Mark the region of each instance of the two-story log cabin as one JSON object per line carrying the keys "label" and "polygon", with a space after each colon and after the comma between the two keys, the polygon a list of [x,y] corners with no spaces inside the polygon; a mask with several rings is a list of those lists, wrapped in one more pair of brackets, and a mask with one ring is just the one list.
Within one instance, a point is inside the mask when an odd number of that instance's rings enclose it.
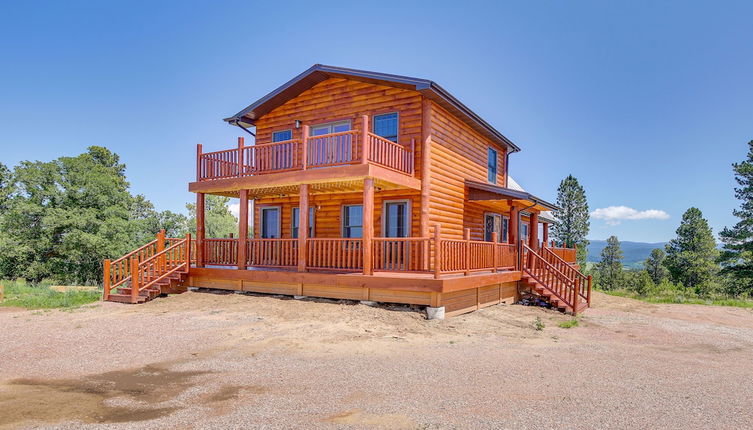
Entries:
{"label": "two-story log cabin", "polygon": [[[207,152],[198,144],[195,182],[189,183],[189,191],[196,193],[197,225],[195,240],[159,238],[119,260],[105,262],[105,299],[136,303],[190,286],[276,294],[424,305],[430,316],[454,315],[497,303],[514,303],[525,288],[541,295],[556,307],[576,314],[590,304],[590,280],[575,267],[575,249],[551,247],[547,238],[550,219],[538,215],[557,207],[523,190],[508,176],[510,155],[521,149],[433,81],[317,64],[224,121],[256,137],[252,146],[239,137],[237,146]],[[204,204],[207,193],[240,199],[239,234],[234,238],[205,238]]]}

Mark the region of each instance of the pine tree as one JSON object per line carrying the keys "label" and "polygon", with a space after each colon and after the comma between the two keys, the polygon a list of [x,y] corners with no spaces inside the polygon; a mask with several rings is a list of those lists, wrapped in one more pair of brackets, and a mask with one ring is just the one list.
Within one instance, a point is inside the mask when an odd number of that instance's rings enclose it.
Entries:
{"label": "pine tree", "polygon": [[712,287],[718,271],[717,259],[719,255],[711,229],[699,209],[692,207],[684,213],[680,226],[676,229],[677,237],[669,242],[666,246],[667,256],[664,263],[672,280],[681,283],[686,287],[693,288],[700,294],[708,293]]}
{"label": "pine tree", "polygon": [[646,260],[644,264],[645,269],[653,282],[658,285],[667,275],[667,271],[664,266],[664,262],[666,255],[663,249],[657,248],[652,250],[651,254]]}
{"label": "pine tree", "polygon": [[724,228],[720,235],[724,248],[720,260],[723,266],[723,272],[732,279],[728,284],[731,288],[731,293],[738,294],[745,292],[753,293],[753,139],[748,144],[748,151],[747,158],[743,161],[732,165],[735,175],[735,179],[739,186],[734,189],[736,198],[741,200],[740,208],[733,211],[733,215],[741,220],[733,228]]}
{"label": "pine tree", "polygon": [[623,267],[622,262],[623,256],[623,252],[620,247],[620,242],[616,236],[612,236],[607,239],[607,244],[601,253],[601,260],[597,265],[597,271],[599,282],[602,288],[606,290],[613,290],[621,287],[623,278]]}
{"label": "pine tree", "polygon": [[552,226],[552,237],[558,242],[570,247],[574,245],[578,247],[577,258],[578,264],[585,268],[588,242],[587,237],[590,226],[588,205],[584,188],[579,183],[575,177],[568,175],[560,184],[558,189],[557,204],[562,210],[553,211],[555,222]]}

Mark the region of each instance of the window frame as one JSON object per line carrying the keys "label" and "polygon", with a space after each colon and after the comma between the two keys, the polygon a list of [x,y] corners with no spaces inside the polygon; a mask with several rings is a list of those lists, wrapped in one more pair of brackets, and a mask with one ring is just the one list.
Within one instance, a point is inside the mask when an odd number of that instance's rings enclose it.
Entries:
{"label": "window frame", "polygon": [[[363,239],[363,204],[343,204],[341,208],[341,218],[340,222],[341,228],[341,238],[356,239]],[[360,206],[362,210],[361,211],[362,216],[360,225],[361,229],[361,237],[349,237],[345,235],[346,229],[347,228],[359,227],[357,226],[346,226],[345,224],[346,216],[346,212],[347,208],[352,207],[357,207]]]}
{"label": "window frame", "polygon": [[[309,233],[308,238],[313,238],[315,233],[315,222],[316,218],[315,216],[316,208],[313,206],[309,206]],[[291,209],[291,238],[298,238],[298,235],[293,233],[300,228],[300,219],[297,227],[294,224],[296,218],[294,214],[297,209],[299,212],[299,219],[300,217],[300,206],[293,206]]]}
{"label": "window frame", "polygon": [[322,135],[314,135],[313,131],[317,128],[320,128],[325,126],[329,127],[332,131],[322,134],[324,135],[336,133],[340,133],[334,131],[334,126],[338,125],[347,124],[348,126],[348,131],[352,131],[353,127],[352,120],[348,119],[341,119],[343,120],[338,120],[321,123],[310,126],[310,137],[314,138]]}
{"label": "window frame", "polygon": [[[273,143],[277,143],[286,142],[292,140],[293,140],[293,132],[292,128],[287,129],[272,131],[271,142]],[[289,132],[290,134],[290,138],[288,139],[276,141],[275,138],[275,134],[279,133],[283,133],[284,132]]]}
{"label": "window frame", "polygon": [[411,203],[411,199],[396,199],[394,200],[387,200],[383,201],[382,208],[381,237],[386,237],[387,217],[387,205],[390,203],[405,203],[406,205],[405,221],[406,231],[406,236],[401,237],[411,237],[411,233],[412,227],[411,222],[412,216],[411,218],[412,210]]}
{"label": "window frame", "polygon": [[[260,226],[259,233],[259,238],[264,239],[272,239],[281,238],[282,210],[281,206],[273,205],[267,206],[261,206],[259,209],[259,222]],[[276,231],[276,238],[264,238],[263,235],[265,231],[264,211],[273,209],[278,211],[278,219]]]}
{"label": "window frame", "polygon": [[395,139],[397,139],[393,141],[385,137],[379,136],[385,139],[389,140],[399,145],[400,131],[400,115],[399,111],[390,111],[385,113],[376,114],[372,116],[371,127],[372,131],[375,135],[379,135],[376,132],[376,117],[383,116],[395,114],[396,116],[396,132]]}
{"label": "window frame", "polygon": [[[498,181],[499,169],[499,151],[491,146],[487,146],[487,181],[492,184],[496,185]],[[494,174],[492,177],[490,168],[491,164],[491,160],[490,159],[491,153],[494,153]]]}

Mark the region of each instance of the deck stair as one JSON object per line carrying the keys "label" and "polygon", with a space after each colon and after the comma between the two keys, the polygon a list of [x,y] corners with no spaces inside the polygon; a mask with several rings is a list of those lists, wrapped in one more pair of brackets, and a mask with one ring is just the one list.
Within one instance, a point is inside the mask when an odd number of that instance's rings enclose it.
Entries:
{"label": "deck stair", "polygon": [[156,239],[116,260],[104,260],[104,285],[103,300],[108,301],[133,304],[142,303],[167,294],[177,294],[187,291],[186,282],[190,268],[190,248],[191,240],[189,234],[184,238],[165,238],[164,230],[158,234]]}
{"label": "deck stair", "polygon": [[542,247],[538,253],[523,243],[521,257],[521,264],[522,272],[521,281],[533,291],[549,302],[553,308],[576,315],[590,306],[592,278],[581,273],[573,264],[568,263],[546,247]]}

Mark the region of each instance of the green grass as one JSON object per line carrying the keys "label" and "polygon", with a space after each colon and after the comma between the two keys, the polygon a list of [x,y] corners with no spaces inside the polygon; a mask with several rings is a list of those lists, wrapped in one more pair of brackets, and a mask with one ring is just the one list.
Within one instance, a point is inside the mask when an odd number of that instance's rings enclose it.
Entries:
{"label": "green grass", "polygon": [[576,327],[579,325],[579,321],[577,319],[573,319],[571,320],[566,321],[559,323],[559,327],[567,329]]}
{"label": "green grass", "polygon": [[688,292],[673,290],[649,294],[650,295],[640,295],[632,291],[626,290],[619,290],[605,291],[601,291],[610,295],[635,299],[651,303],[689,304],[706,305],[726,306],[746,308],[753,308],[753,300],[747,299],[740,299],[724,297],[700,297]]}
{"label": "green grass", "polygon": [[51,282],[44,281],[37,285],[31,285],[21,280],[14,281],[2,280],[0,284],[4,286],[5,301],[0,302],[0,306],[13,307],[20,307],[28,309],[53,309],[58,308],[69,309],[95,302],[101,299],[101,291],[73,291],[62,293],[50,289]]}

